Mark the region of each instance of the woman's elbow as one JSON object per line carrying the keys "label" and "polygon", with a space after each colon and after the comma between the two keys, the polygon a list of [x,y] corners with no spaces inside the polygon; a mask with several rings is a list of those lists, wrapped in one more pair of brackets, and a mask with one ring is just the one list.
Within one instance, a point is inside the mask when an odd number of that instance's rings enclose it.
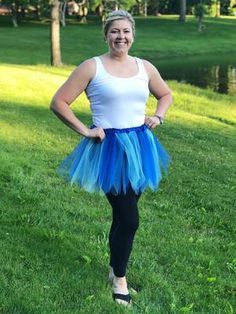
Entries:
{"label": "woman's elbow", "polygon": [[58,107],[58,101],[57,103],[56,99],[53,98],[51,102],[49,107],[51,111],[56,112]]}

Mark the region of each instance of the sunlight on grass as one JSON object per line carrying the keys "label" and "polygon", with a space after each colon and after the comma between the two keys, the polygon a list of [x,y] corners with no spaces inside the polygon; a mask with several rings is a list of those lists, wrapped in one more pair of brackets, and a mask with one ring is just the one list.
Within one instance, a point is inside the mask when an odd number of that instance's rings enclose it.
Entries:
{"label": "sunlight on grass", "polygon": [[[9,99],[10,102],[16,102],[20,105],[21,104],[25,105],[26,104],[37,106],[41,106],[49,108],[50,101],[59,86],[63,84],[73,69],[72,67],[64,67],[60,69],[44,66],[9,66],[0,65],[0,71],[6,75],[0,77],[0,82],[1,96],[3,100]],[[88,101],[84,93],[80,98],[79,103],[82,108],[88,107]],[[20,94],[13,92],[16,90],[21,90],[22,92]],[[77,101],[75,105],[79,102]]]}

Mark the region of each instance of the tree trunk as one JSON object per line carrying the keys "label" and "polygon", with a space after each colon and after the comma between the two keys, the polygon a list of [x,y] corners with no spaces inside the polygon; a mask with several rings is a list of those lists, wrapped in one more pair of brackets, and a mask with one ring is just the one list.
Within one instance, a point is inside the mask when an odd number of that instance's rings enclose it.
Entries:
{"label": "tree trunk", "polygon": [[41,15],[41,8],[39,4],[35,6],[36,10],[35,11],[35,15],[37,19],[40,19]]}
{"label": "tree trunk", "polygon": [[97,8],[96,11],[101,18],[104,14],[104,5],[101,3],[100,3]]}
{"label": "tree trunk", "polygon": [[16,3],[12,3],[11,8],[12,22],[14,27],[18,27],[18,7],[14,4]]}
{"label": "tree trunk", "polygon": [[138,2],[137,7],[138,5],[138,15],[143,15],[144,11],[143,13],[143,6],[142,1],[138,1],[140,0],[136,1]]}
{"label": "tree trunk", "polygon": [[217,0],[215,6],[216,4],[216,13],[215,17],[220,17],[220,5],[221,7],[220,2],[221,1]]}
{"label": "tree trunk", "polygon": [[59,5],[60,11],[60,21],[62,26],[64,27],[66,26],[66,22],[65,18],[66,8],[67,2],[60,2],[60,7]]}
{"label": "tree trunk", "polygon": [[144,3],[144,16],[147,17],[147,0],[145,0]]}
{"label": "tree trunk", "polygon": [[186,0],[180,0],[180,10],[179,21],[181,22],[185,22],[186,20]]}
{"label": "tree trunk", "polygon": [[51,65],[56,66],[61,66],[62,64],[61,58],[60,41],[60,17],[59,6],[60,4],[58,0],[53,0],[52,2],[51,15]]}
{"label": "tree trunk", "polygon": [[217,92],[220,93],[227,94],[229,89],[229,83],[228,70],[227,66],[225,66],[221,65],[220,67],[219,65],[219,76],[218,87]]}
{"label": "tree trunk", "polygon": [[80,23],[85,24],[87,23],[88,6],[88,5],[87,1],[84,1],[78,4],[82,4],[80,6],[80,14],[81,18]]}
{"label": "tree trunk", "polygon": [[203,23],[203,19],[204,18],[200,17],[198,19],[198,31],[201,32],[202,30]]}

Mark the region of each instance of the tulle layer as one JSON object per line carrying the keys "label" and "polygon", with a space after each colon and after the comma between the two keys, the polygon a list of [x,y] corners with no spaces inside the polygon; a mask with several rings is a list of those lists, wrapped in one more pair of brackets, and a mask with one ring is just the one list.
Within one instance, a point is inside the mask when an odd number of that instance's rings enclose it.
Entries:
{"label": "tulle layer", "polygon": [[130,185],[137,194],[144,191],[146,188],[157,189],[162,176],[162,171],[166,172],[169,164],[170,159],[167,153],[156,137],[153,134],[144,124],[143,126],[126,129],[105,129],[106,136],[104,140],[99,143],[92,139],[84,138],[68,157],[64,160],[58,169],[58,173],[66,179],[72,184],[76,184],[89,192],[98,192],[105,193],[109,192],[116,194],[124,192],[125,194]]}

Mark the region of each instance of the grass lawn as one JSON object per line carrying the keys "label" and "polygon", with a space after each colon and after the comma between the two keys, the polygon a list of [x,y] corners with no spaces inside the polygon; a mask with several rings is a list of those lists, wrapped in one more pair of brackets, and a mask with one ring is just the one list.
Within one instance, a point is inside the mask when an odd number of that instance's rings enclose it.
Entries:
{"label": "grass lawn", "polygon": [[[140,226],[135,241],[128,272],[129,285],[139,292],[134,297],[134,306],[131,311],[113,304],[110,286],[106,283],[108,267],[108,244],[107,239],[111,218],[110,208],[105,198],[72,188],[56,175],[55,169],[60,162],[73,148],[81,138],[63,125],[49,110],[49,102],[57,87],[64,81],[75,64],[91,55],[95,46],[98,53],[104,50],[97,23],[86,25],[72,25],[63,30],[65,47],[63,47],[64,61],[70,65],[56,70],[48,65],[48,42],[47,28],[27,24],[16,30],[5,25],[5,32],[1,32],[0,71],[0,227],[0,314],[30,314],[125,313],[176,314],[180,313],[233,314],[236,308],[235,175],[236,96],[219,95],[210,91],[171,81],[170,85],[174,93],[174,103],[167,116],[165,124],[154,131],[173,158],[168,177],[163,180],[158,192],[145,191],[140,201]],[[133,51],[138,55],[145,56],[140,40],[151,36],[152,23],[162,23],[162,34],[176,36],[177,31],[167,25],[177,25],[175,18],[150,19],[150,25],[143,19],[137,21],[140,31]],[[91,121],[87,99],[83,95],[72,107],[83,122],[89,125]],[[236,37],[233,27],[235,20],[228,19],[210,20],[206,30],[213,33],[213,25],[218,31],[231,29],[230,38]],[[166,50],[167,55],[181,54],[185,44],[190,42],[192,37],[186,35],[186,42],[180,35],[178,50],[171,47]],[[150,96],[147,113],[152,113],[156,102]],[[223,49],[219,43],[210,42],[211,49]],[[193,53],[193,48],[186,45],[186,53]],[[157,52],[150,44],[150,55]],[[160,47],[160,57],[164,56],[165,49]],[[189,24],[193,29],[196,23],[190,19]],[[199,42],[203,52],[205,39]],[[168,46],[163,35],[162,44]],[[89,26],[89,33],[84,31]],[[19,51],[24,51],[19,58]]]}
{"label": "grass lawn", "polygon": [[[188,55],[213,54],[229,52],[236,53],[236,18],[221,18],[217,19],[213,18],[206,18],[204,23],[205,29],[201,34],[197,30],[197,20],[193,17],[188,16],[186,24],[178,23],[178,16],[156,17],[146,19],[142,18],[136,18],[136,24],[137,32],[135,44],[134,44],[131,52],[137,56],[153,60],[158,64],[158,59],[179,57]],[[4,49],[0,49],[0,59],[2,63],[32,64],[50,64],[50,57],[49,26],[47,20],[43,23],[35,22],[22,22],[18,28],[14,30],[7,18],[0,18],[0,39]],[[80,24],[74,20],[69,20],[68,25],[61,30],[62,59],[65,64],[70,64],[77,65],[83,60],[93,56],[104,52],[106,45],[103,39],[101,21],[90,16],[86,25]]]}

